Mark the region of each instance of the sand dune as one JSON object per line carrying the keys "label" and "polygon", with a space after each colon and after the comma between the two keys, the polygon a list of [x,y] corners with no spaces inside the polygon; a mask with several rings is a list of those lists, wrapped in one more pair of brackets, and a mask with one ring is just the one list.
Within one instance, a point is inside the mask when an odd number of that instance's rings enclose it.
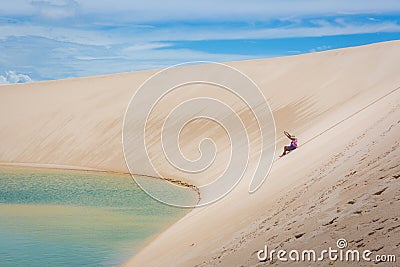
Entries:
{"label": "sand dune", "polygon": [[[186,266],[203,265],[242,266],[258,264],[255,252],[267,245],[273,248],[322,248],[328,244],[334,247],[338,238],[346,238],[353,247],[360,245],[373,250],[390,253],[398,252],[398,228],[388,231],[398,225],[399,209],[399,187],[397,181],[400,169],[398,164],[400,156],[398,138],[400,131],[399,121],[400,79],[396,73],[399,66],[400,49],[399,42],[368,46],[286,58],[233,63],[238,68],[255,80],[267,97],[274,112],[278,134],[284,129],[292,131],[299,136],[301,146],[298,151],[276,161],[266,182],[261,189],[251,196],[247,191],[248,177],[230,194],[219,202],[207,207],[196,209],[161,235],[128,262],[127,266]],[[286,141],[281,138],[276,141],[279,149]],[[391,190],[380,194],[376,193],[386,187]],[[386,209],[391,205],[392,214]]]}
{"label": "sand dune", "polygon": [[[400,123],[399,119],[400,81],[400,41],[288,57],[228,63],[249,76],[261,89],[268,100],[275,117],[278,153],[287,141],[281,134],[284,129],[297,134],[301,148],[282,159],[276,159],[266,182],[256,193],[249,195],[248,188],[251,172],[254,168],[254,155],[242,181],[227,197],[212,205],[195,209],[134,256],[126,265],[133,266],[258,265],[254,252],[265,246],[292,248],[298,246],[320,248],[328,244],[334,245],[337,238],[346,238],[351,246],[358,246],[395,253],[399,251],[399,221],[399,143]],[[0,86],[0,140],[0,163],[51,164],[121,172],[127,172],[122,150],[121,135],[122,122],[125,110],[133,93],[145,79],[151,76],[155,70],[114,75],[18,85]],[[184,176],[166,164],[162,169],[162,175],[198,185],[207,183],[223,171],[227,153],[224,149],[225,140],[216,126],[200,121],[194,128],[206,125],[204,133],[189,131],[182,136],[182,150],[190,157],[196,157],[198,136],[214,137],[222,155],[220,161],[205,175]],[[212,93],[235,106],[251,135],[256,131],[254,123],[239,103],[220,92],[216,93],[210,88],[192,87],[185,92],[187,97]],[[155,117],[163,115],[174,101],[165,101]],[[159,120],[150,126],[155,132],[159,127]],[[138,173],[147,174],[147,170],[138,168]],[[157,152],[157,141],[150,145]],[[157,161],[159,153],[154,152],[154,156]]]}

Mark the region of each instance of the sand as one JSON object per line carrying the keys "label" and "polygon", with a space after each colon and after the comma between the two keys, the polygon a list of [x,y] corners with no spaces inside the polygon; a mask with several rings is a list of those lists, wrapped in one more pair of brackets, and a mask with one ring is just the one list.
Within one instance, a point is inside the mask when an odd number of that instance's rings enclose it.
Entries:
{"label": "sand", "polygon": [[[325,249],[328,245],[334,247],[338,238],[348,239],[349,247],[369,249],[377,253],[399,254],[399,232],[400,191],[399,182],[400,87],[400,41],[394,41],[364,46],[282,58],[255,60],[227,63],[243,72],[256,82],[268,100],[275,118],[278,154],[287,142],[281,131],[287,130],[296,134],[299,139],[300,148],[281,159],[276,158],[266,182],[255,194],[248,194],[248,188],[255,156],[251,157],[250,165],[242,181],[231,193],[215,204],[195,209],[160,235],[125,264],[129,266],[176,266],[213,265],[232,266],[266,264],[258,262],[255,252],[267,245],[271,248]],[[52,165],[120,172],[127,171],[122,151],[121,134],[123,115],[132,95],[141,83],[156,71],[145,71],[115,75],[15,85],[0,86],[0,163]],[[224,169],[225,141],[215,126],[202,122],[207,126],[204,135],[215,137],[217,145],[221,145],[222,159],[204,176],[182,176],[168,165],[161,169],[163,175],[199,186],[210,181]],[[183,137],[181,149],[191,157],[198,155],[196,139],[199,131],[188,131]],[[244,110],[240,115],[251,131],[250,138],[256,129]],[[188,96],[201,95],[195,86],[186,92]],[[156,130],[160,122],[155,121],[151,127]],[[137,171],[144,175],[147,171],[138,167]],[[212,88],[205,88],[203,92],[212,92]],[[224,98],[223,93],[216,93],[217,97]],[[243,107],[238,103],[235,109],[239,110]],[[163,106],[171,106],[172,99]],[[151,145],[157,152],[157,143]],[[227,101],[236,102],[226,97]]]}

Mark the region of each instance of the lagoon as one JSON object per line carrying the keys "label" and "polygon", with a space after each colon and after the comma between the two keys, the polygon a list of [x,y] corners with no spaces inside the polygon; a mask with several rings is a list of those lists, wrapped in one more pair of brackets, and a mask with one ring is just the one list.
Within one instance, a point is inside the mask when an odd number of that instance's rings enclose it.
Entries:
{"label": "lagoon", "polygon": [[[118,266],[132,256],[136,251],[153,237],[185,215],[190,210],[166,205],[151,198],[139,188],[130,176],[102,173],[70,171],[0,168],[0,266]],[[179,198],[193,197],[193,195],[182,195],[182,192],[165,192],[169,194],[178,194]]]}

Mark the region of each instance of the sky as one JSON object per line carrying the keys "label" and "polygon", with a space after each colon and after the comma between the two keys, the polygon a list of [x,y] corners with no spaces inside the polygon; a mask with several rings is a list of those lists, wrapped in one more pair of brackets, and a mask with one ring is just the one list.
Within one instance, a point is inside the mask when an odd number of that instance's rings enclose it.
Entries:
{"label": "sky", "polygon": [[247,0],[204,0],[200,1],[180,0],[161,1],[147,0],[117,0],[109,1],[85,0],[0,0],[0,84],[71,78],[125,72],[148,69],[158,69],[189,61],[211,61],[222,62],[295,55],[392,40],[400,40],[400,0]]}

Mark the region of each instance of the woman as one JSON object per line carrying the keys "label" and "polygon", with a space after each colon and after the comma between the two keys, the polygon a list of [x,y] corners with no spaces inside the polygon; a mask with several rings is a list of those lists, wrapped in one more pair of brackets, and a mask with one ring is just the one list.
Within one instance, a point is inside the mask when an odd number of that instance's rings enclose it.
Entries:
{"label": "woman", "polygon": [[294,135],[290,135],[288,132],[284,131],[284,133],[291,141],[290,145],[288,146],[284,146],[284,150],[282,154],[282,155],[279,156],[282,157],[288,153],[288,152],[296,149],[298,145],[297,144],[297,139]]}

